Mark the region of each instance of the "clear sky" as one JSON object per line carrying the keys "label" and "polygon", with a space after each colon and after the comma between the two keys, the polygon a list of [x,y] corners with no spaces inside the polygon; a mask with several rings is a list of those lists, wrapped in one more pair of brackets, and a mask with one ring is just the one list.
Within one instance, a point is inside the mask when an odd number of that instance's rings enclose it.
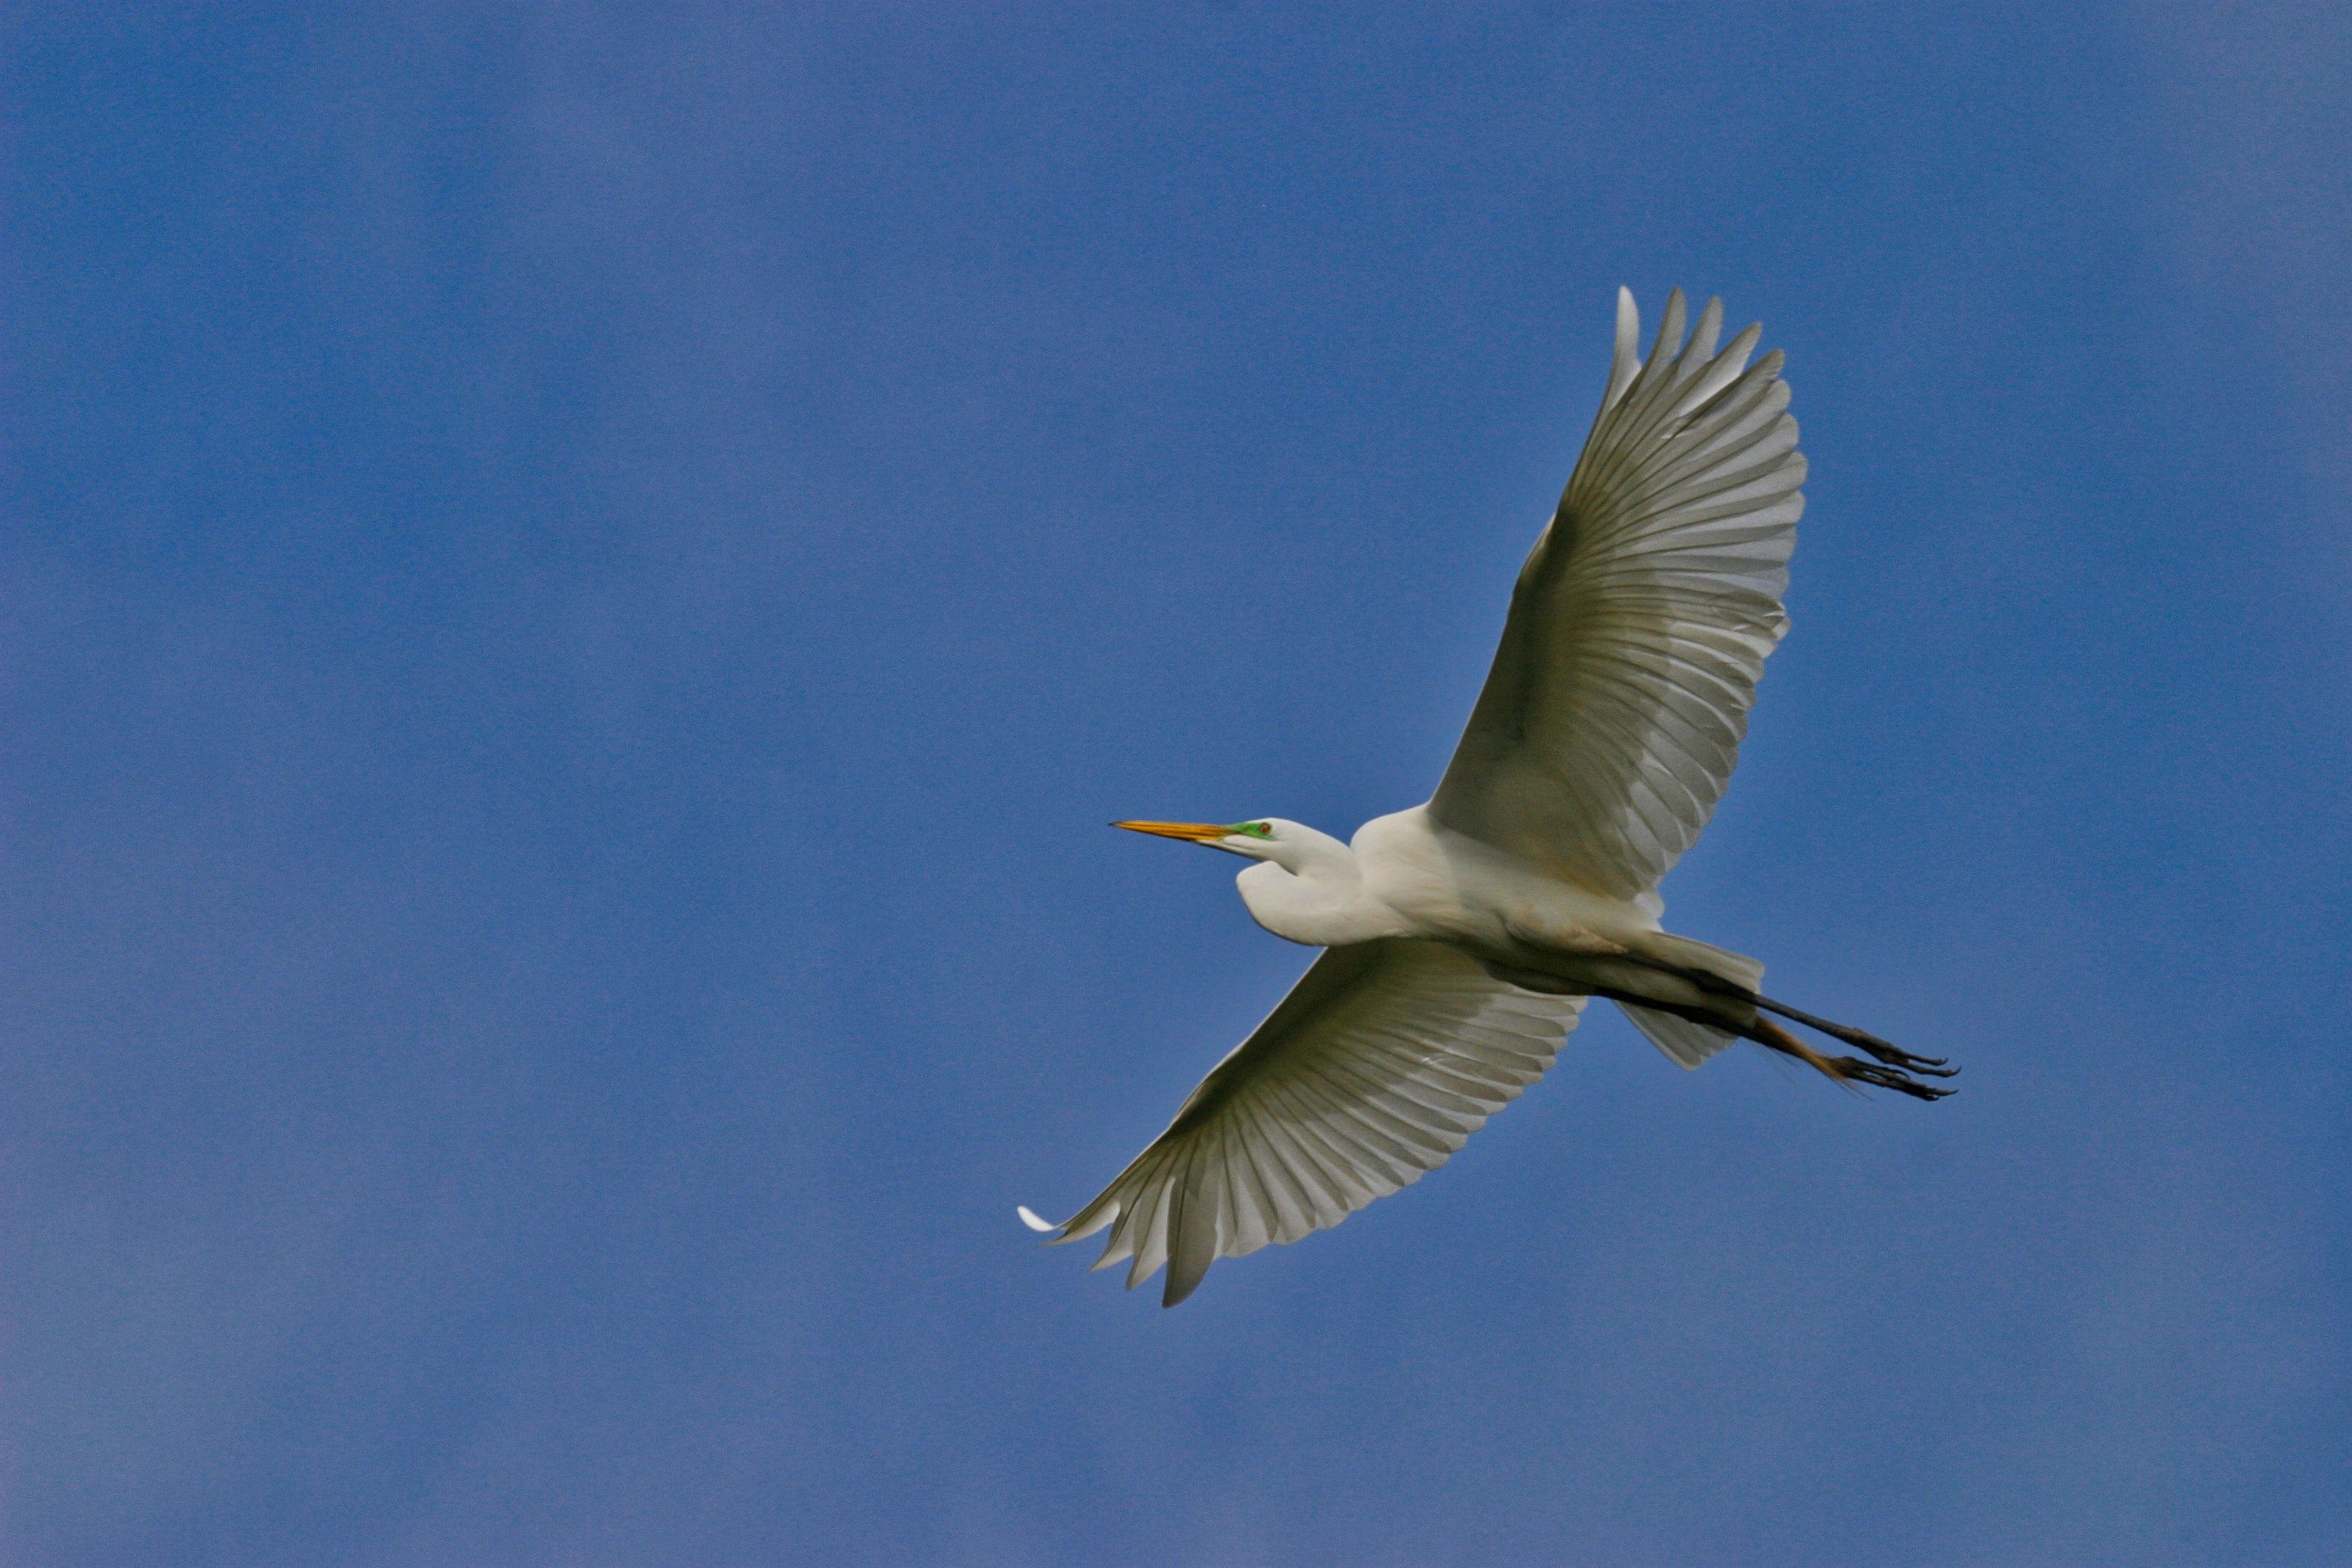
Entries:
{"label": "clear sky", "polygon": [[[0,888],[0,1557],[25,1565],[2343,1563],[2352,1555],[2352,13],[2340,6],[1283,6],[15,8],[0,38],[5,886]],[[1722,814],[1664,889],[1674,928],[1767,959],[1776,994],[1966,1064],[1956,1100],[1853,1099],[1742,1050],[1686,1075],[1598,1010],[1549,1077],[1434,1176],[1328,1233],[1224,1266],[1178,1311],[1031,1243],[1013,1205],[1066,1214],[1118,1168],[1306,962],[1245,919],[1223,858],[1106,830],[1111,817],[1288,816],[1341,833],[1430,791],[1486,666],[1515,569],[1559,491],[1602,385],[1618,283],[1655,310],[1678,283],[1785,348],[1812,471],[1783,644]]]}

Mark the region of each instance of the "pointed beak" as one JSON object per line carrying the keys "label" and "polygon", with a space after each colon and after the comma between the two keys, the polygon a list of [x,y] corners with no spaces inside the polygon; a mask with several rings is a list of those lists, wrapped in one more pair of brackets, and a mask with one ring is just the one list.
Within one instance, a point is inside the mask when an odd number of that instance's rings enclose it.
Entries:
{"label": "pointed beak", "polygon": [[1120,821],[1109,825],[1117,828],[1192,842],[1213,845],[1233,835],[1231,826],[1219,825],[1143,821]]}

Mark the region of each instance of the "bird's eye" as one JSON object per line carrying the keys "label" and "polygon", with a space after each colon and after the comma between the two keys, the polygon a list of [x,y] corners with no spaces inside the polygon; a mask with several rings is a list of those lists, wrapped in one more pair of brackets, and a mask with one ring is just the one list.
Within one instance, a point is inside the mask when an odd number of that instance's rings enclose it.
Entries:
{"label": "bird's eye", "polygon": [[1267,822],[1260,822],[1253,825],[1253,831],[1259,836],[1271,837],[1271,825]]}

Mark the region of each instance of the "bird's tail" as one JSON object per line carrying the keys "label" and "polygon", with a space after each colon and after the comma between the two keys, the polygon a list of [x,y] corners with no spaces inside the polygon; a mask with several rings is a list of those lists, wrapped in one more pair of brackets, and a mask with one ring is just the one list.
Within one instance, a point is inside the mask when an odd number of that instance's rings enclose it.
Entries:
{"label": "bird's tail", "polygon": [[1758,992],[1766,968],[1759,960],[1697,941],[1661,931],[1643,934],[1638,941],[1643,956],[1660,961],[1672,972],[1698,973],[1710,980],[1727,981],[1750,995]]}
{"label": "bird's tail", "polygon": [[1736,1033],[1675,1014],[1620,1000],[1616,1003],[1621,1011],[1648,1040],[1678,1067],[1694,1070],[1739,1038]]}
{"label": "bird's tail", "polygon": [[[1753,995],[1764,973],[1764,964],[1753,958],[1694,940],[1663,932],[1646,933],[1643,941],[1643,955],[1658,966],[1688,978],[1700,973],[1716,981],[1727,981],[1742,991]],[[1677,1066],[1693,1070],[1738,1039],[1738,1033],[1688,1017],[1618,1000],[1620,1010],[1651,1043]]]}

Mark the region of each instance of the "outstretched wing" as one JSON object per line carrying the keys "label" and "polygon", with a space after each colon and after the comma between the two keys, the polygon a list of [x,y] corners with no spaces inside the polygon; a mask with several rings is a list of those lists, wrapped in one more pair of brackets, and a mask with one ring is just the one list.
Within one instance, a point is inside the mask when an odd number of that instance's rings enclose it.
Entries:
{"label": "outstretched wing", "polygon": [[1129,1289],[1168,1264],[1163,1303],[1171,1307],[1190,1294],[1215,1259],[1298,1239],[1414,1181],[1446,1160],[1490,1116],[1546,1071],[1586,999],[1530,994],[1490,977],[1477,963],[1447,946],[1410,939],[1387,939],[1325,951],[1265,1022],[1210,1073],[1185,1101],[1171,1125],[1097,1197],[1060,1228],[1058,1240],[1075,1240],[1110,1227],[1098,1268],[1131,1258]]}
{"label": "outstretched wing", "polygon": [[1444,826],[1538,862],[1594,891],[1628,900],[1652,890],[1708,821],[1734,765],[1762,664],[1786,629],[1782,603],[1806,471],[1778,350],[1748,366],[1761,327],[1750,326],[1717,355],[1721,301],[1711,300],[1686,344],[1683,294],[1674,291],[1649,361],[1637,359],[1639,320],[1630,291],[1620,289],[1616,353],[1601,408],[1557,511],[1519,574],[1496,660],[1429,810]]}

